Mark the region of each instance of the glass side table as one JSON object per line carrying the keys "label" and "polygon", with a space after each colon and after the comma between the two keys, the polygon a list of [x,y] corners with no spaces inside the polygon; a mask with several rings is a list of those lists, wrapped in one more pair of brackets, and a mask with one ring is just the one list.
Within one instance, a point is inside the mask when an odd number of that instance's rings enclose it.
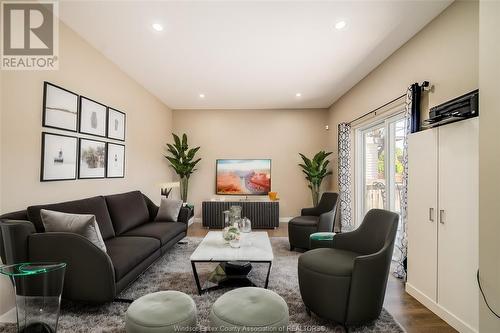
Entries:
{"label": "glass side table", "polygon": [[9,265],[0,267],[0,273],[9,276],[14,286],[16,297],[17,325],[18,332],[29,333],[56,333],[60,308],[60,303],[63,286],[66,263],[19,263],[21,264]]}

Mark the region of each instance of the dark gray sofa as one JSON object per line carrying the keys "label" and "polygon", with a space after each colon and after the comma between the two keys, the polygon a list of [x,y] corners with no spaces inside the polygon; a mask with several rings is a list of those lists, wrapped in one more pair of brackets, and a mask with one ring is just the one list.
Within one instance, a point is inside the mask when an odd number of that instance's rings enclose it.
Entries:
{"label": "dark gray sofa", "polygon": [[[111,301],[173,245],[186,236],[189,208],[182,208],[177,221],[154,221],[159,208],[147,197],[138,191],[134,191],[115,195],[100,196],[54,204],[31,206],[22,211],[0,215],[0,254],[4,263],[10,264],[22,262],[46,261],[67,263],[63,294],[63,298],[71,300],[100,303]],[[45,233],[40,215],[40,209],[45,209],[76,214],[94,214],[107,248],[106,254],[85,238],[77,234],[60,232]]]}

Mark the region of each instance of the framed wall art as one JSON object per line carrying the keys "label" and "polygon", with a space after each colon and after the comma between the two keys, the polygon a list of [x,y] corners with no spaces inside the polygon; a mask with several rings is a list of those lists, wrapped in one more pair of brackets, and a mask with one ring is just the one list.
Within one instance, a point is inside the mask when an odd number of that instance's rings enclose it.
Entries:
{"label": "framed wall art", "polygon": [[108,108],[108,138],[118,140],[125,141],[125,135],[126,117],[125,113],[112,108]]}
{"label": "framed wall art", "polygon": [[76,180],[77,166],[78,139],[75,137],[57,134],[42,132],[41,166],[40,181]]}
{"label": "framed wall art", "polygon": [[78,95],[68,90],[48,82],[44,82],[43,95],[43,106],[42,125],[45,127],[77,132],[78,120]]}
{"label": "framed wall art", "polygon": [[107,107],[105,105],[85,97],[81,95],[80,100],[80,133],[93,135],[101,137],[106,137],[107,123]]}
{"label": "framed wall art", "polygon": [[86,179],[105,178],[106,174],[106,144],[105,142],[80,138],[79,153],[79,174],[78,178],[82,179]]}
{"label": "framed wall art", "polygon": [[107,146],[107,178],[124,178],[125,164],[125,146],[120,144],[108,143]]}

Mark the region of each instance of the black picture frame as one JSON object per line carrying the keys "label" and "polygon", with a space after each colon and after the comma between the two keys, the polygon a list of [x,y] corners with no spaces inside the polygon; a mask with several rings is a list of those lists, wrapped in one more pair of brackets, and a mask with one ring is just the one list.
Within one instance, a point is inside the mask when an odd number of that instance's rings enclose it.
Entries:
{"label": "black picture frame", "polygon": [[[79,133],[90,135],[103,138],[107,138],[108,118],[108,107],[104,104],[84,96],[79,96]],[[94,103],[102,107],[103,117],[105,119],[101,119],[103,122],[103,133],[98,133],[92,132],[83,128],[85,125],[85,121],[83,120],[85,109],[84,111],[83,102],[85,100]]]}
{"label": "black picture frame", "polygon": [[[126,113],[123,112],[111,107],[108,107],[107,116],[107,138],[124,142],[126,137]],[[123,115],[123,137],[112,136],[110,131],[111,121],[110,112],[115,112],[120,114]]]}
{"label": "black picture frame", "polygon": [[[111,142],[107,142],[106,153],[107,158],[106,159],[106,178],[125,178],[125,170],[126,152],[126,148],[124,144],[114,143]],[[123,172],[121,176],[110,176],[110,172],[109,168],[110,166],[109,161],[110,157],[109,155],[110,151],[109,147],[112,146],[118,146],[123,147],[123,162],[122,160],[123,166]]]}
{"label": "black picture frame", "polygon": [[[41,156],[40,179],[41,182],[59,181],[76,180],[77,178],[78,171],[77,169],[78,163],[79,141],[77,137],[73,136],[47,132],[42,132],[41,143]],[[74,176],[70,177],[62,178],[47,178],[45,171],[47,166],[45,162],[46,146],[48,136],[62,137],[74,139],[75,140],[74,147],[75,152],[74,159],[75,157],[74,166]]]}
{"label": "black picture frame", "polygon": [[[107,165],[107,142],[103,141],[84,138],[79,138],[78,153],[78,179],[102,179],[106,178]],[[103,160],[104,165],[103,166],[103,172],[101,177],[101,175],[93,176],[95,175],[90,176],[86,176],[82,175],[82,154],[83,142],[85,141],[92,142],[104,145]]]}
{"label": "black picture frame", "polygon": [[[42,127],[56,129],[72,132],[78,132],[79,124],[79,112],[80,114],[79,107],[80,109],[79,95],[71,91],[60,86],[54,84],[44,80],[43,91],[42,118]],[[47,96],[50,88],[55,88],[72,95],[76,98],[75,111],[75,124],[74,128],[70,127],[64,127],[55,125],[49,123],[47,119],[48,115],[47,108],[48,96]],[[59,109],[63,112],[68,110]]]}

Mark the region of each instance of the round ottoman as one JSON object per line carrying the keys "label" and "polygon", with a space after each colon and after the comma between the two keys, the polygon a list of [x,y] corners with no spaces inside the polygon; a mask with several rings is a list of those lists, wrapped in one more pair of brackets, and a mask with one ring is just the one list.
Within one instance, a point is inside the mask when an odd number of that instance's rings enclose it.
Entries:
{"label": "round ottoman", "polygon": [[170,332],[186,332],[193,331],[196,326],[196,306],[191,297],[181,292],[175,291],[162,291],[143,296],[134,301],[127,310],[125,327],[127,333]]}
{"label": "round ottoman", "polygon": [[281,296],[274,292],[266,289],[253,287],[240,288],[235,289],[219,297],[213,305],[209,316],[211,332],[227,332],[246,331],[250,332],[254,331],[263,332],[286,332],[289,318],[288,306]]}

